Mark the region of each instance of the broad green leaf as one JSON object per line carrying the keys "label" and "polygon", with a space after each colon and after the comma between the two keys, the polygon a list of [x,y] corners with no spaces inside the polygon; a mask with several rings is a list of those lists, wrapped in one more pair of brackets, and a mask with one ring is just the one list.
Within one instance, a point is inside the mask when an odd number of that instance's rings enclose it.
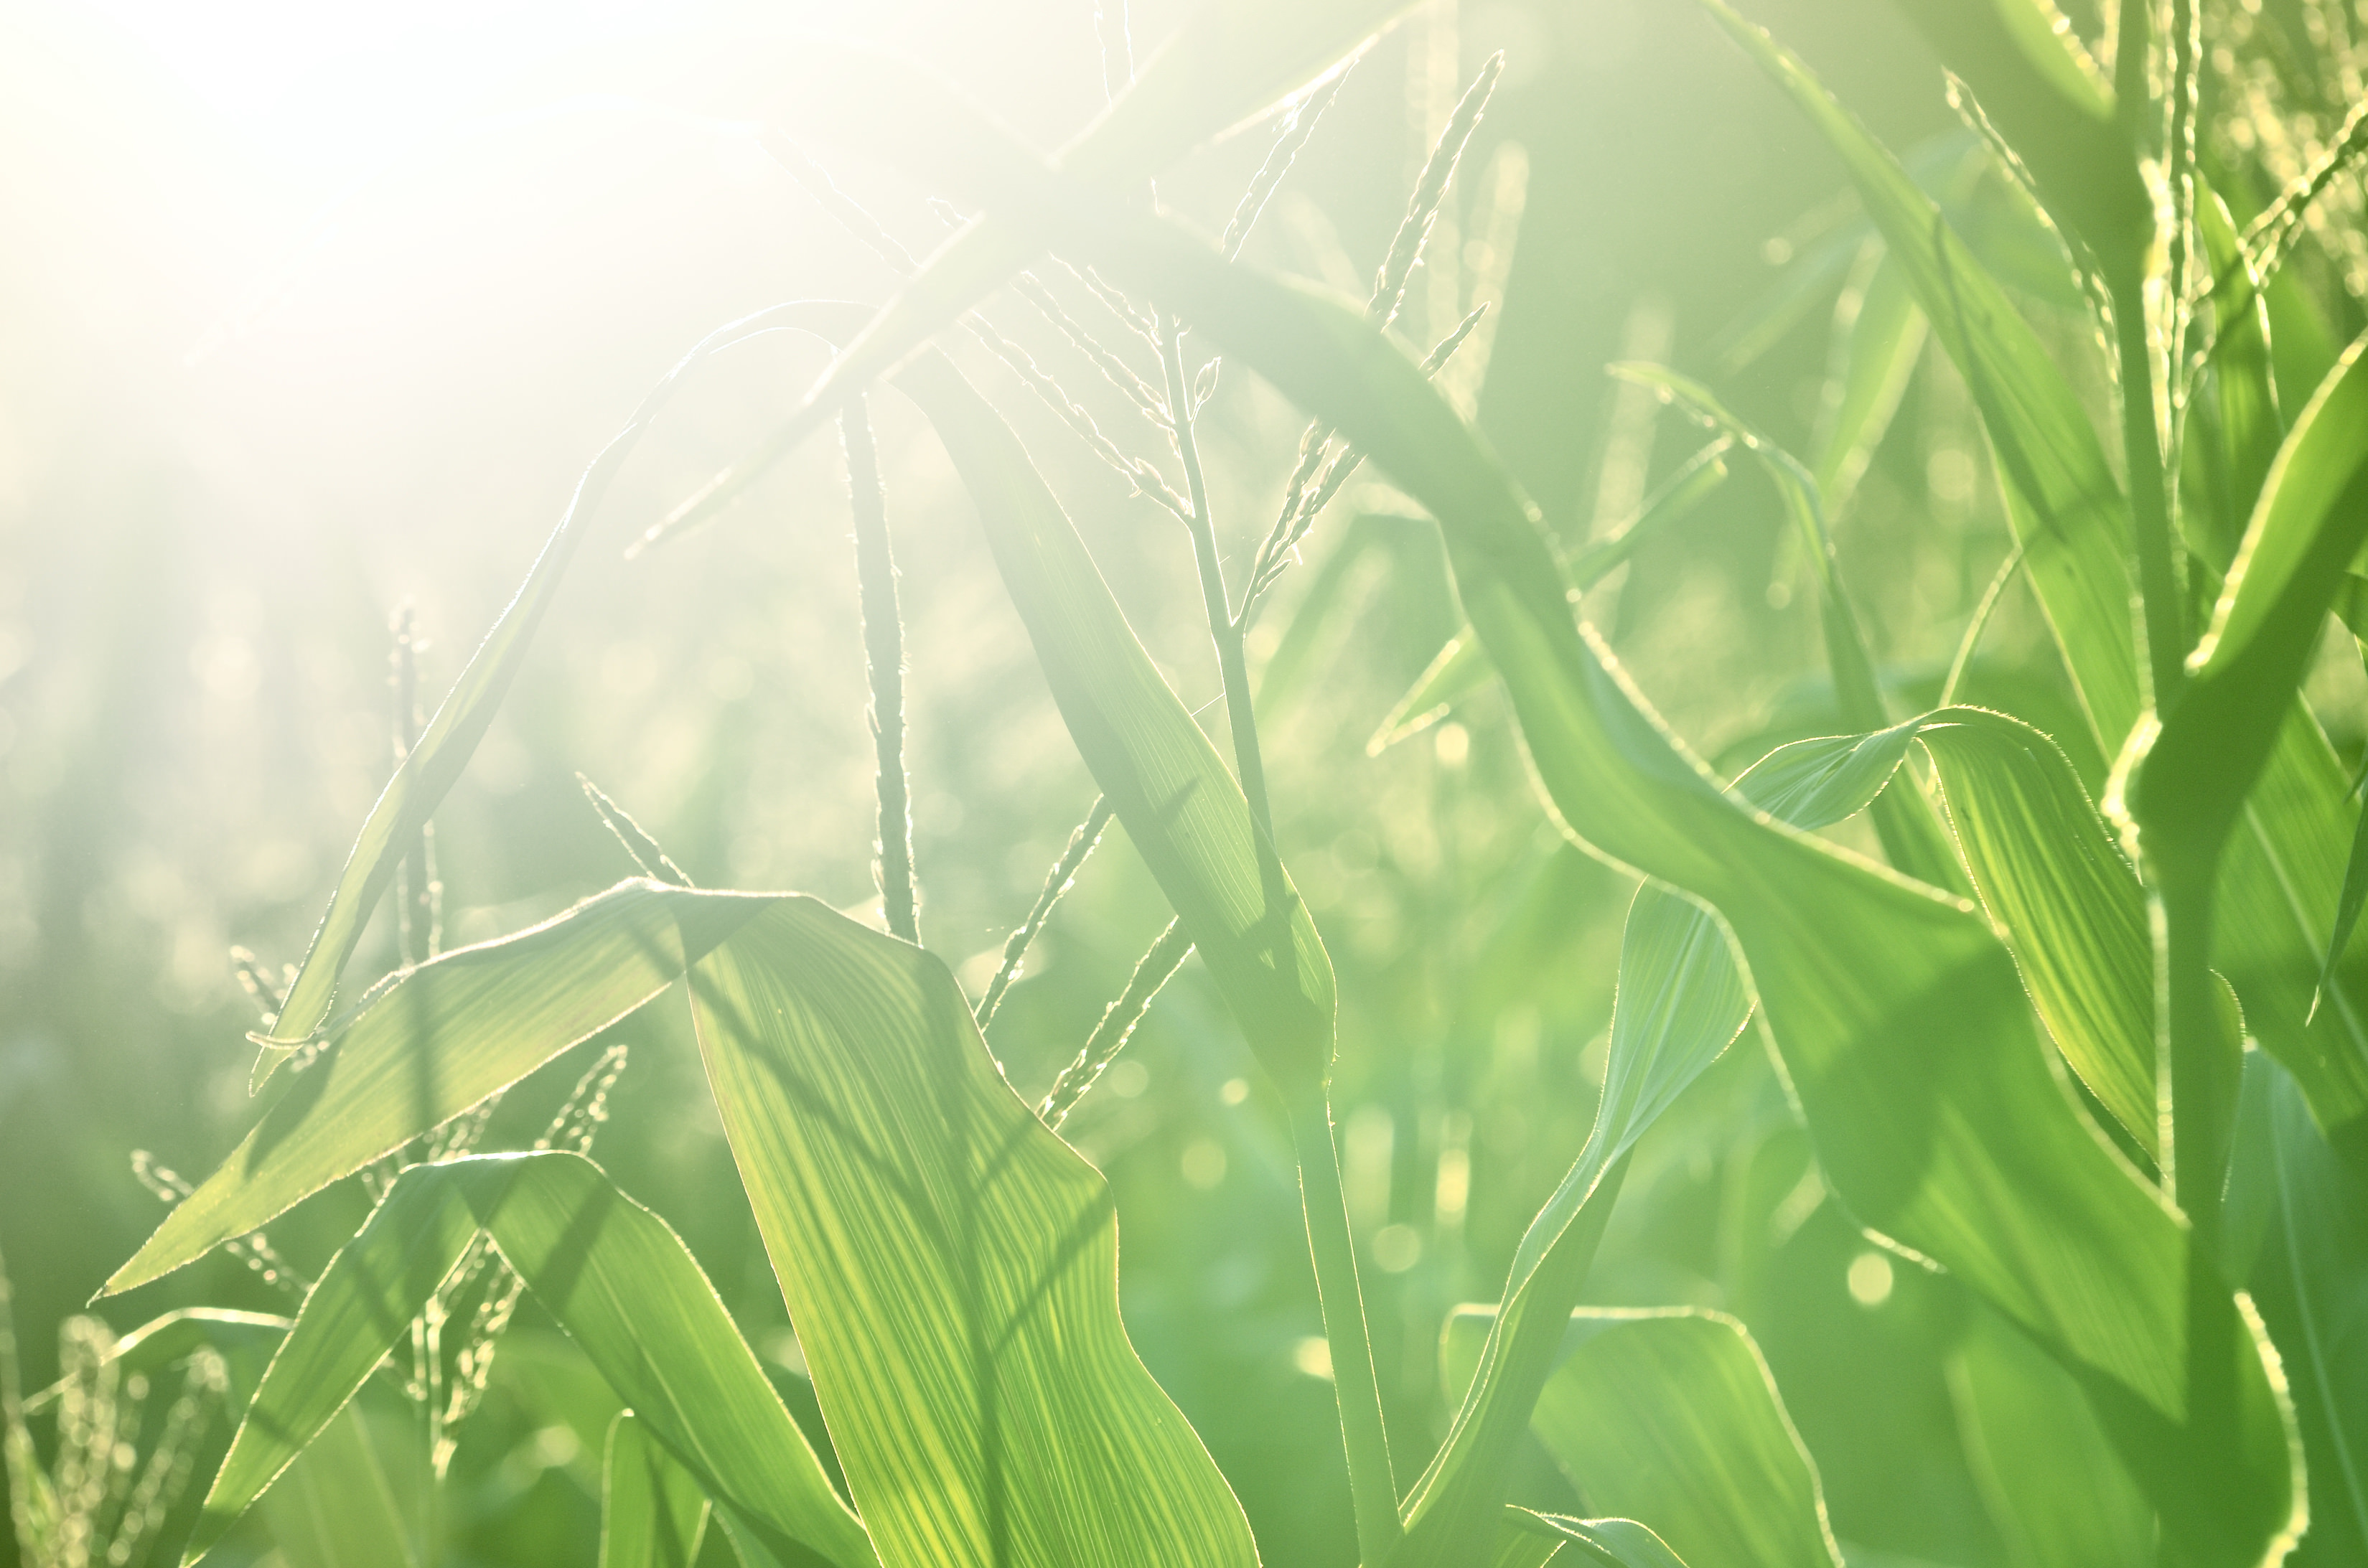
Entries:
{"label": "broad green leaf", "polygon": [[[2128,510],[2082,401],[2010,301],[1902,167],[1793,55],[1717,0],[1702,0],[1716,19],[1791,96],[1839,153],[1939,341],[1960,370],[1979,408],[1998,462],[2010,525],[2025,549],[2028,569],[2104,752],[2113,756],[2137,718],[2140,706],[2127,566]],[[2150,229],[2150,199],[2138,213]]]}
{"label": "broad green leaf", "polygon": [[401,1463],[400,1453],[391,1453],[358,1405],[347,1405],[329,1420],[289,1467],[264,1502],[264,1515],[281,1559],[292,1568],[420,1568],[423,1555],[416,1540],[416,1518],[390,1472],[390,1460]]}
{"label": "broad green leaf", "polygon": [[2263,1231],[2251,1260],[2248,1281],[2281,1349],[2287,1379],[2293,1384],[2310,1482],[2311,1519],[2305,1540],[2310,1562],[2354,1562],[2368,1552],[2368,1178],[2336,1154],[2320,1134],[2299,1086],[2278,1061],[2257,1051],[2248,1053],[2244,1090],[2252,1116],[2231,1175],[2231,1207],[2246,1187],[2258,1197]]}
{"label": "broad green leaf", "polygon": [[[659,971],[687,956],[702,1051],[857,1500],[891,1568],[951,1562],[1256,1561],[1241,1512],[1193,1433],[1132,1353],[1116,1313],[1114,1221],[1106,1184],[1019,1100],[985,1050],[952,977],[937,960],[800,897],[712,893],[631,881],[545,927],[422,966],[380,994],[326,1058],[363,1082],[400,1062],[448,1085],[468,1066],[482,1083],[533,1066],[580,1036],[586,1004],[543,998],[619,962],[618,933],[639,933],[641,964]],[[771,1392],[727,1423],[731,1381],[761,1377],[677,1242],[573,1155],[461,1161],[408,1172],[305,1309],[352,1335],[394,1332],[481,1225],[624,1399],[719,1504],[850,1564],[870,1559],[830,1543],[828,1525],[856,1532],[803,1446],[751,1441],[748,1419],[794,1434]],[[273,1126],[276,1147],[302,1143],[304,1163],[272,1163],[277,1187],[246,1188],[235,1156],[208,1212],[242,1234],[289,1191],[308,1190],[369,1157],[378,1128],[341,1140],[301,1119]],[[318,1403],[333,1410],[361,1374],[285,1378],[297,1415],[249,1422],[221,1489],[247,1495],[274,1470],[270,1442],[299,1443]],[[448,1113],[438,1096],[393,1095],[391,1126],[407,1139]],[[685,1366],[649,1360],[654,1347],[699,1345],[702,1316],[715,1343]],[[668,1256],[677,1258],[667,1306],[645,1298]],[[587,1235],[628,1250],[581,1254]],[[465,994],[473,1005],[444,1011],[429,1003]],[[313,1114],[347,1114],[324,1094]]]}
{"label": "broad green leaf", "polygon": [[609,1430],[604,1463],[599,1568],[690,1568],[697,1559],[710,1515],[710,1503],[692,1474],[677,1462],[631,1411],[620,1412]]}
{"label": "broad green leaf", "polygon": [[[1588,1309],[1572,1314],[1531,1423],[1535,1433],[1593,1506],[1638,1520],[1694,1568],[1758,1568],[1763,1564],[1839,1566],[1815,1467],[1782,1407],[1771,1376],[1746,1329],[1726,1314],[1688,1308],[1639,1312]],[[1489,1314],[1466,1308],[1451,1316],[1444,1331],[1444,1357],[1452,1379],[1474,1365]]]}
{"label": "broad green leaf", "polygon": [[2121,1464],[2074,1381],[2030,1341],[1995,1314],[1976,1308],[1948,1360],[1947,1375],[1965,1448],[1992,1521],[2023,1568],[2146,1568],[2156,1561],[2154,1512]]}
{"label": "broad green leaf", "polygon": [[1247,1521],[1194,1433],[1135,1358],[1116,1312],[1116,1223],[1108,1184],[1020,1101],[983,1045],[960,987],[939,960],[802,899],[778,902],[691,972],[692,1010],[714,1095],[850,1485],[885,1564],[1255,1563]]}
{"label": "broad green leaf", "polygon": [[479,1156],[406,1170],[363,1228],[325,1269],[270,1365],[209,1492],[184,1562],[201,1557],[346,1405],[484,1228],[510,1264],[658,1438],[712,1490],[845,1568],[874,1564],[861,1528],[837,1499],[813,1452],[687,1250],[662,1221],[620,1197],[591,1163],[571,1153]]}
{"label": "broad green leaf", "polygon": [[284,1061],[316,1035],[330,1017],[339,979],[377,903],[396,873],[402,856],[461,775],[498,710],[564,574],[616,475],[687,372],[713,350],[741,339],[746,324],[735,321],[710,335],[670,369],[586,469],[565,512],[512,601],[504,610],[368,815],[256,1067],[250,1088],[259,1089]]}
{"label": "broad green leaf", "polygon": [[659,994],[694,960],[737,927],[764,901],[729,898],[679,901],[652,895],[656,884],[629,881],[529,932],[444,955],[376,993],[333,1036],[330,1047],[290,1079],[235,1152],[107,1283],[108,1293],[128,1290],[191,1261],[222,1242],[255,1231],[306,1196],[381,1157],[522,1077],[564,1048],[600,1031]]}
{"label": "broad green leaf", "polygon": [[[984,121],[971,121],[954,160],[918,170],[1037,222],[1054,243],[1180,312],[1222,348],[1364,449],[1442,524],[1463,606],[1508,685],[1537,777],[1573,835],[1608,857],[1671,881],[1719,909],[1736,937],[1832,1186],[1861,1222],[1949,1267],[2074,1369],[2134,1472],[2199,1562],[2253,1563],[2287,1527],[2296,1500],[2282,1410],[2254,1341],[2210,1257],[2084,1120],[2052,1074],[2009,956],[1969,904],[1906,884],[1832,848],[1759,820],[1731,801],[1623,683],[1601,642],[1576,626],[1533,508],[1406,351],[1374,332],[1353,303],[1224,262],[1180,231],[1059,178]],[[835,104],[858,137],[905,109],[903,91]]]}
{"label": "broad green leaf", "polygon": [[2158,1154],[2153,945],[2144,891],[2058,746],[2021,721],[1975,709],[1941,710],[1916,722],[1916,733],[1931,756],[1956,839],[1985,907],[2004,932],[2032,1001],[2066,1062],[2142,1149]]}
{"label": "broad green leaf", "polygon": [[1622,1518],[1578,1519],[1514,1508],[1508,1512],[1523,1519],[1530,1529],[1564,1544],[1553,1561],[1600,1565],[1603,1568],[1688,1568],[1681,1559],[1650,1528],[1637,1521]]}
{"label": "broad green leaf", "polygon": [[[1409,0],[1309,0],[1277,6],[1263,0],[1203,0],[1110,108],[1057,156],[1064,173],[1105,190],[1118,191],[1151,176],[1180,154],[1305,87],[1339,66],[1406,7]],[[691,526],[712,515],[834,415],[841,398],[882,375],[1016,272],[1042,246],[1028,224],[988,215],[955,234],[871,322],[860,324],[791,417],[757,449],[712,478],[645,538]],[[816,49],[804,62],[813,78],[790,85],[779,103],[784,114],[801,118],[809,100],[826,105],[849,89],[862,97],[880,64],[859,51]],[[923,109],[894,126],[895,142],[907,144],[944,134],[944,123]],[[826,108],[819,130],[831,131]]]}

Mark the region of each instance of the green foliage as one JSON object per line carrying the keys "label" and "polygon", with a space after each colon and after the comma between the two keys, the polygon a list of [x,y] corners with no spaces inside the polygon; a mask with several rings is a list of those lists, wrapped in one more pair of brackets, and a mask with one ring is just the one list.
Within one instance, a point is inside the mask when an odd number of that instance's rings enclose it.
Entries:
{"label": "green foliage", "polygon": [[[1363,0],[1210,0],[1135,72],[1123,6],[1099,15],[1108,109],[1048,158],[941,80],[873,51],[803,41],[767,83],[754,139],[902,279],[883,305],[796,300],[733,321],[679,361],[595,461],[519,590],[416,736],[410,620],[400,620],[393,761],[299,967],[240,966],[265,1019],[251,1127],[194,1191],[142,1154],[142,1178],[179,1203],[101,1292],[211,1300],[217,1250],[301,1302],[293,1317],[185,1304],[129,1335],[69,1319],[58,1382],[27,1397],[0,1312],[7,1486],[19,1558],[39,1565],[542,1561],[844,1568],[1315,1562],[1417,1568],[2340,1564],[2368,1550],[2368,952],[2357,951],[2368,829],[2355,799],[2368,622],[2368,245],[2347,172],[2368,139],[2332,114],[2368,62],[2319,0],[2217,16],[2184,3],[2063,18],[2046,0],[1896,1],[1940,62],[1962,131],[1900,151],[1795,54],[1720,0],[1687,46],[1736,51],[1838,163],[1848,194],[1765,249],[1787,274],[1708,348],[1640,297],[1622,331],[1589,522],[1540,457],[1520,330],[1569,279],[1508,270],[1531,195],[1527,153],[1482,131],[1521,86],[1518,51],[1463,73],[1452,20]],[[736,891],[739,858],[582,783],[609,869],[540,881],[442,954],[425,833],[532,712],[529,652],[624,460],[676,389],[780,335],[831,351],[784,418],[770,381],[752,447],[643,534],[634,552],[760,498],[811,434],[841,418],[856,543],[851,635],[871,742],[839,895]],[[1421,87],[1372,288],[1289,181],[1388,55]],[[907,246],[814,159],[875,162],[960,201],[940,244]],[[1186,219],[1234,131],[1281,116],[1217,246]],[[1129,535],[1117,491],[1004,403],[1000,362],[1177,537]],[[1042,751],[1047,803],[958,856],[930,821],[979,812]],[[350,995],[343,982],[407,862],[391,972]],[[656,1062],[618,1095],[643,1132],[591,1163],[631,1029]],[[1235,527],[1245,455],[1289,475],[1263,533]],[[527,1109],[578,1047],[598,1058],[529,1149]],[[631,567],[661,582],[688,551],[751,549],[724,529]],[[806,702],[812,659],[733,712]],[[830,792],[804,756],[789,777],[794,813]],[[1003,324],[1008,283],[1052,335]]]}

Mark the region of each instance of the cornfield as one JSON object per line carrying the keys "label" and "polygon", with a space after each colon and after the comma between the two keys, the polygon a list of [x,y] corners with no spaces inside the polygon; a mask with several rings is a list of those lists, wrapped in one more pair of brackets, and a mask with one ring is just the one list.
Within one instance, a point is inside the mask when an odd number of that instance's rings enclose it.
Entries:
{"label": "cornfield", "polygon": [[[1981,1568],[2368,1563],[2368,22],[2348,0],[1589,1],[1099,4],[961,20],[860,7],[815,32],[627,31],[587,51],[590,91],[470,123],[571,150],[558,189],[473,148],[362,184],[178,360],[170,394],[266,453],[239,397],[300,401],[342,222],[531,205],[709,283],[663,301],[637,281],[558,334],[455,330],[416,426],[331,403],[304,484],[469,517],[441,528],[223,521],[175,494],[271,494],[200,441],[132,486],[97,481],[129,446],[23,415],[0,537],[0,967],[1,1423],[17,1562],[906,1567],[1304,1563],[1392,1568]],[[435,285],[558,312],[603,244],[569,242],[513,274],[461,247]],[[474,385],[516,342],[563,336],[531,412]],[[70,354],[28,335],[8,395],[29,409]]]}

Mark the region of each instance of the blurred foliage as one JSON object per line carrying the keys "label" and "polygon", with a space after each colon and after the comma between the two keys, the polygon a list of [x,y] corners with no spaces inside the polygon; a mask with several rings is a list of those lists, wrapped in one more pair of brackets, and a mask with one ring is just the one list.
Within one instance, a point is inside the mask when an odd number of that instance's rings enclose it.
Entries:
{"label": "blurred foliage", "polygon": [[[344,168],[222,115],[227,85],[169,29],[62,5],[0,19],[0,185],[28,242],[0,260],[0,1226],[27,1391],[72,1375],[94,1337],[83,1303],[158,1219],[131,1158],[210,1170],[245,1128],[253,1014],[226,954],[250,948],[269,976],[301,955],[341,855],[392,765],[389,617],[416,615],[422,687],[440,692],[511,591],[583,465],[686,343],[784,292],[881,300],[894,278],[728,122],[724,33],[638,17],[576,37],[557,9],[499,80],[452,77]],[[1819,452],[1846,394],[1851,329],[1878,306],[1868,229],[1831,153],[1696,6],[1662,0],[1430,0],[1358,64],[1247,244],[1248,257],[1363,293],[1427,145],[1474,69],[1502,49],[1506,72],[1408,300],[1406,335],[1429,343],[1482,301],[1493,312],[1446,380],[1543,508],[1567,555],[1615,528],[1707,437],[1604,365],[1646,358],[1682,368],[1789,450]],[[1360,475],[1320,523],[1251,640],[1279,842],[1338,971],[1343,1172],[1401,1475],[1414,1474],[1452,1414],[1438,1357],[1448,1312],[1497,1292],[1526,1224],[1577,1154],[1593,1119],[1631,880],[1571,847],[1544,819],[1494,684],[1376,755],[1365,744],[1461,622],[1435,532],[1379,480]],[[435,821],[448,947],[518,929],[633,870],[575,781],[596,779],[704,887],[795,888],[871,919],[874,799],[846,489],[828,443],[812,443],[716,528],[627,563],[622,544],[765,428],[824,363],[814,346],[768,338],[700,371],[625,472],[489,738]],[[1816,1466],[1833,1530],[1852,1562],[2021,1562],[1995,1525],[1950,1378],[1984,1311],[1952,1279],[1873,1248],[1829,1197],[1756,1026],[1645,1140],[1588,1284],[1589,1305],[1714,1307],[1747,1325]],[[1064,1130],[1116,1188],[1127,1331],[1238,1493],[1269,1562],[1349,1563],[1355,1547],[1287,1128],[1196,960]],[[946,460],[908,406],[873,400],[902,578],[920,930],[974,994],[1093,797]],[[1826,674],[1810,561],[1765,471],[1739,462],[1730,482],[1642,542],[1586,605],[1656,707],[1725,773],[1788,740],[1846,729]],[[1897,406],[1830,522],[1881,681],[1903,710],[1930,707],[2010,541],[1967,390],[1937,348],[1907,345]],[[450,1561],[535,1564],[591,1558],[613,1396],[529,1301],[458,1439],[438,1505]],[[632,1049],[597,1151],[620,1185],[675,1223],[819,1446],[820,1419],[686,1029],[655,1009],[610,1031]],[[2014,262],[2032,226],[1888,0],[1773,0],[1753,10],[1910,162],[2099,402],[2079,302]],[[2368,57],[2349,0],[2206,7],[2205,162],[2241,224],[2348,132]],[[974,351],[979,376],[1048,470],[1163,673],[1208,723],[1219,690],[1183,533]],[[1015,1085],[1041,1096],[1168,915],[1116,826],[1038,944],[988,1035]],[[1055,146],[1102,103],[1088,9],[906,6],[848,23],[932,61],[1039,143]],[[1200,425],[1229,560],[1245,563],[1290,470],[1297,416],[1260,381],[1225,374]],[[2010,707],[2063,743],[2092,797],[2105,780],[2034,602],[2010,584],[1954,695]],[[2368,322],[2362,182],[2345,172],[2307,211],[2292,266],[2339,343]],[[180,1305],[290,1311],[262,1267],[226,1254],[104,1306],[114,1333]],[[410,1404],[373,1385],[345,1458],[378,1453],[391,1508],[409,1520],[424,1485]],[[1160,199],[1214,232],[1267,142],[1223,140],[1160,183]],[[1150,436],[1045,324],[1007,294],[986,306],[1123,441]],[[310,1278],[359,1221],[368,1198],[349,1181],[273,1228],[290,1271]],[[550,1064],[500,1104],[481,1147],[529,1143],[610,1039]],[[945,233],[923,192],[857,166],[837,172],[918,254]],[[2359,664],[2335,647],[2309,693],[2347,760],[2362,744]],[[289,62],[287,141],[381,42]],[[1513,1495],[1555,1514],[1582,1503],[1532,1439]],[[232,1542],[304,1568],[302,1530],[274,1514]],[[395,924],[381,911],[355,972],[396,966]],[[1158,38],[1174,7],[1144,6],[1133,29]]]}

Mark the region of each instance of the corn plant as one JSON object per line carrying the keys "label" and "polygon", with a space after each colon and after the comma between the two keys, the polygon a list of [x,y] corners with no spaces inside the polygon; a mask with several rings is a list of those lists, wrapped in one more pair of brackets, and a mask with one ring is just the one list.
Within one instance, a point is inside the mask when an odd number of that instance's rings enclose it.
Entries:
{"label": "corn plant", "polygon": [[[1716,385],[1657,364],[1619,369],[1702,429],[1702,440],[1622,526],[1560,553],[1470,415],[1488,323],[1459,298],[1409,344],[1395,331],[1498,65],[1483,69],[1450,115],[1360,301],[1246,264],[1242,239],[1292,166],[1341,74],[1391,18],[1375,0],[1215,1],[1136,73],[1121,13],[1103,47],[1114,99],[1055,160],[1040,158],[941,82],[843,49],[810,51],[764,131],[789,174],[882,255],[903,280],[885,306],[794,301],[720,328],[594,461],[526,582],[400,764],[360,833],[310,951],[273,996],[255,1074],[259,1116],[240,1147],[108,1281],[109,1292],[157,1280],[336,1183],[382,1172],[369,1216],[281,1325],[186,1317],[176,1341],[275,1339],[186,1546],[195,1562],[287,1475],[393,1353],[416,1358],[422,1399],[443,1420],[436,1335],[458,1292],[510,1303],[523,1289],[573,1337],[628,1410],[609,1436],[603,1562],[689,1562],[713,1521],[746,1560],[842,1567],[1258,1562],[1228,1479],[1136,1356],[1115,1303],[1117,1222],[1103,1176],[1060,1136],[1163,984],[1196,951],[1286,1112],[1320,1301],[1360,1561],[1370,1567],[1841,1563],[1812,1458],[1749,1335],[1734,1317],[1580,1305],[1639,1141],[1755,1022],[1806,1130],[1822,1190],[1899,1263],[1951,1280],[1964,1306],[1951,1387],[1986,1503],[2017,1562],[2237,1565],[2368,1554],[2368,869],[2351,780],[2304,692],[2335,616],[2367,636],[2368,338],[2340,347],[2359,267],[2350,58],[2320,4],[2212,15],[2183,0],[2123,4],[2085,33],[2041,0],[1899,0],[1946,66],[1964,131],[1937,175],[1870,135],[1793,54],[1718,0],[1699,1],[1839,156],[1863,222],[1820,265],[1854,280],[1819,448],[1804,459],[1735,413]],[[1278,841],[1251,684],[1248,633],[1269,592],[1360,464],[1377,471],[1442,537],[1466,627],[1374,738],[1388,744],[1490,682],[1508,703],[1541,805],[1572,843],[1639,878],[1591,1138],[1530,1224],[1495,1302],[1450,1317],[1440,1358],[1454,1414],[1438,1444],[1386,1430],[1328,1096],[1337,1034],[1334,970]],[[762,472],[835,423],[846,450],[878,779],[878,926],[809,896],[696,888],[650,834],[596,790],[594,804],[643,873],[529,930],[449,953],[417,947],[375,985],[342,992],[367,918],[401,881],[406,923],[432,931],[424,832],[495,715],[605,491],[666,398],[716,347],[791,329],[835,358],[768,440],[649,528],[650,546],[718,517]],[[974,1003],[924,943],[903,756],[905,657],[884,476],[866,405],[893,389],[925,415],[974,504],[998,574],[1099,796]],[[1757,471],[1799,552],[1843,733],[1793,742],[1722,777],[1655,713],[1590,621],[1588,592],[1734,470]],[[534,1151],[473,1153],[479,1108],[625,1016],[682,1008],[794,1330],[844,1491],[677,1235],[557,1132]],[[1928,339],[1961,381],[1986,436],[2014,548],[1965,631],[1939,703],[1907,713],[1863,627],[1835,522]],[[1224,687],[1224,747],[1206,734],[1133,634],[1064,504],[948,349],[973,339],[1173,517]],[[1121,994],[1041,1101],[1008,1083],[984,1034],[1061,894],[1113,821],[1174,911]],[[1224,374],[1254,373],[1308,420],[1281,502],[1230,581],[1194,419]],[[2009,590],[2028,593],[2063,667],[2073,725],[1952,699]],[[1197,143],[1286,105],[1271,153],[1215,243],[1145,199],[1146,183]],[[981,308],[1009,285],[1130,403],[1156,443],[1144,457],[1096,422]],[[959,205],[925,262],[825,171],[834,145],[899,164]],[[2023,248],[2003,280],[1962,233],[1969,168]],[[1523,1446],[1543,1444],[1588,1517],[1510,1500]]]}

